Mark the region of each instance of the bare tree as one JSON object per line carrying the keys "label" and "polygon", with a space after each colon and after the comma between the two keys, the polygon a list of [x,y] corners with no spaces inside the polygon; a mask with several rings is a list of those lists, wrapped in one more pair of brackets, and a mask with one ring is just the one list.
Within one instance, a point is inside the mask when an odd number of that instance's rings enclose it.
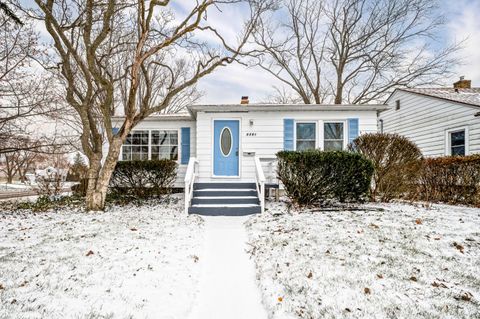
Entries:
{"label": "bare tree", "polygon": [[[171,104],[178,95],[192,87],[203,77],[236,59],[246,43],[260,15],[269,8],[269,1],[213,0],[191,1],[184,16],[174,15],[170,1],[116,1],[34,0],[38,8],[24,11],[35,18],[44,21],[47,30],[52,38],[60,71],[66,90],[66,98],[69,105],[78,115],[81,125],[81,141],[83,152],[89,159],[87,197],[87,210],[103,210],[110,177],[117,162],[122,143],[133,127],[150,115],[161,111]],[[216,29],[209,23],[207,13],[220,7],[242,2],[250,4],[250,15],[235,44],[228,43]],[[113,133],[112,116],[118,108],[123,111],[124,119],[117,132]],[[209,35],[211,40],[201,40],[196,37],[200,33]],[[106,141],[109,146],[105,154],[103,146]],[[218,43],[212,44],[211,38]]]}
{"label": "bare tree", "polygon": [[[47,117],[60,116],[60,107],[58,95],[54,88],[58,85],[56,80],[41,68],[37,61],[45,53],[39,43],[39,36],[30,20],[21,25],[16,23],[8,16],[0,11],[0,136],[0,154],[16,151],[20,145],[24,150],[53,144],[55,139],[50,138],[44,140],[45,144],[37,143],[42,134],[36,134],[38,138],[34,139],[26,138],[34,132],[27,130],[32,123],[38,123],[44,121]],[[29,145],[24,142],[33,140],[36,142]]]}
{"label": "bare tree", "polygon": [[262,27],[257,29],[254,39],[258,49],[251,54],[253,58],[252,63],[267,71],[281,81],[305,103],[361,103],[378,102],[396,87],[434,84],[450,72],[455,64],[454,53],[460,48],[458,44],[433,49],[430,43],[435,40],[435,33],[443,23],[443,19],[436,14],[437,0],[380,0],[376,1],[364,0],[285,0],[284,10],[262,21]]}
{"label": "bare tree", "polygon": [[35,148],[35,144],[40,142],[31,141],[31,140],[27,138],[16,138],[12,147],[16,149],[16,150],[1,154],[0,161],[0,171],[4,173],[7,178],[7,183],[12,183],[15,177],[18,176],[23,183],[26,179],[26,173],[33,169],[36,161],[39,157],[39,153],[30,151],[29,148]]}

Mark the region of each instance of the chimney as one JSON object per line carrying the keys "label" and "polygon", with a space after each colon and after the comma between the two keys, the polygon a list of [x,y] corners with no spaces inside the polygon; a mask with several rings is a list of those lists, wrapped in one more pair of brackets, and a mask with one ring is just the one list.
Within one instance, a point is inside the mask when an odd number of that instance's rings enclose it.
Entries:
{"label": "chimney", "polygon": [[465,80],[465,77],[463,76],[461,76],[459,81],[455,82],[453,85],[455,89],[470,89],[471,87],[471,80]]}
{"label": "chimney", "polygon": [[249,104],[249,97],[247,96],[243,96],[242,95],[240,104]]}

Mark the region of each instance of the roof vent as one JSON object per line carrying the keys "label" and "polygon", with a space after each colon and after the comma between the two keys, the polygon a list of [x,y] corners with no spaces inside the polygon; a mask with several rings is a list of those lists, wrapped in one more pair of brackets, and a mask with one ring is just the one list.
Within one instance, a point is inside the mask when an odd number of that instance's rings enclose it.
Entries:
{"label": "roof vent", "polygon": [[249,104],[249,97],[247,96],[243,96],[242,95],[240,104]]}

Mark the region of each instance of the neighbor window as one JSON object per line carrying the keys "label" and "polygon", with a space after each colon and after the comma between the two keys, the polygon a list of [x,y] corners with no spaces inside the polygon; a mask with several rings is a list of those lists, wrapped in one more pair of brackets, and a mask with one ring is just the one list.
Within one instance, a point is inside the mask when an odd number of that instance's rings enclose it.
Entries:
{"label": "neighbor window", "polygon": [[151,159],[165,159],[178,160],[178,131],[151,131],[152,142],[151,143]]}
{"label": "neighbor window", "polygon": [[466,153],[466,136],[465,131],[463,128],[462,130],[452,131],[449,132],[449,141],[450,155],[455,156],[464,156]]}
{"label": "neighbor window", "polygon": [[316,145],[316,123],[296,123],[296,150],[300,151],[305,150],[311,149],[315,149]]}
{"label": "neighbor window", "polygon": [[138,160],[161,159],[167,159],[178,160],[178,131],[148,130],[138,130],[136,131],[132,131],[127,137],[122,147],[122,160]]}
{"label": "neighbor window", "polygon": [[344,122],[331,122],[329,123],[324,123],[324,150],[327,151],[338,150],[342,150],[344,146]]}
{"label": "neighbor window", "polygon": [[128,135],[122,148],[122,160],[148,160],[149,136],[149,130],[142,130],[140,131],[134,131],[129,134]]}

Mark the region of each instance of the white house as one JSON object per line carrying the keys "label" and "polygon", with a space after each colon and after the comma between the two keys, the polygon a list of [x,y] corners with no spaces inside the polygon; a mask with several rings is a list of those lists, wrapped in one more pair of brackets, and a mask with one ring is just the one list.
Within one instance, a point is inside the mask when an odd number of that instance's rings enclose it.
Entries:
{"label": "white house", "polygon": [[360,134],[377,131],[377,112],[385,109],[385,105],[282,105],[248,104],[248,101],[241,101],[247,103],[231,105],[196,105],[188,107],[188,114],[166,115],[151,116],[139,124],[131,133],[122,147],[120,160],[169,158],[178,161],[178,177],[176,183],[176,187],[185,187],[186,195],[186,206],[190,212],[204,213],[235,214],[252,213],[262,211],[264,188],[274,181],[274,163],[277,151],[316,148],[327,150],[338,150],[345,149],[348,143]]}
{"label": "white house", "polygon": [[462,78],[451,88],[414,88],[396,89],[387,100],[388,109],[379,114],[379,130],[388,133],[397,133],[406,137],[415,142],[425,156],[466,155],[480,153],[480,88],[471,88],[471,82]]}

